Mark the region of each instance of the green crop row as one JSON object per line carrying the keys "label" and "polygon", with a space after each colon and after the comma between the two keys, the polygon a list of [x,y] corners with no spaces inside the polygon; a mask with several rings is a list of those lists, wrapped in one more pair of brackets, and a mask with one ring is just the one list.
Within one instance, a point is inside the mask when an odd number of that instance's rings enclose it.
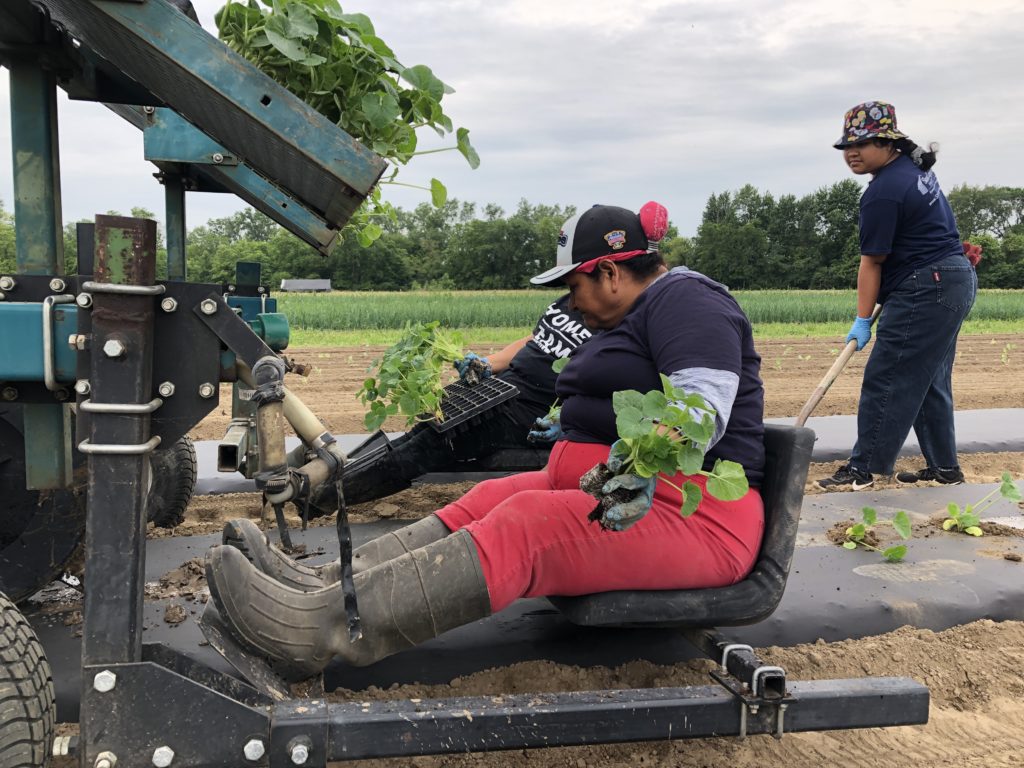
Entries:
{"label": "green crop row", "polygon": [[[551,291],[524,290],[517,291],[405,292],[336,292],[328,294],[278,294],[279,311],[285,313],[292,328],[311,330],[375,330],[403,328],[406,324],[434,320],[455,328],[498,327],[531,327],[543,311],[559,294]],[[855,306],[855,291],[771,291],[738,291],[734,294],[754,325],[773,323],[803,324],[844,322],[851,319]],[[969,318],[973,320],[1004,320],[1019,321],[1024,319],[1024,290],[982,290]]]}

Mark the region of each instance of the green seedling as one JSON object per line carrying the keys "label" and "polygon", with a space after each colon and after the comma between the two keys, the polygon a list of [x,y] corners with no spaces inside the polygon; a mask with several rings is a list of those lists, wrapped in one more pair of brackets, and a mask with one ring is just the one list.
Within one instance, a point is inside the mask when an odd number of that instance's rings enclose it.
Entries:
{"label": "green seedling", "polygon": [[968,504],[962,509],[955,502],[950,502],[947,506],[948,517],[943,521],[942,526],[944,530],[949,531],[954,529],[959,532],[974,536],[983,536],[983,531],[980,526],[981,514],[1000,497],[1009,501],[1019,503],[1022,499],[1022,495],[1008,471],[1001,474],[1001,483],[999,487],[993,490],[979,501],[973,504]]}
{"label": "green seedling", "polygon": [[[557,398],[552,404],[543,418],[552,423],[560,420],[561,401]],[[555,359],[551,366],[552,370],[557,374],[561,372],[569,362],[569,357],[561,357]]]}
{"label": "green seedling", "polygon": [[435,321],[413,326],[407,326],[402,337],[375,362],[377,374],[366,379],[356,396],[371,408],[364,418],[364,425],[371,431],[378,430],[389,416],[402,415],[406,417],[406,425],[410,426],[420,421],[443,418],[440,406],[443,395],[442,374],[449,368],[451,363],[464,357],[460,335],[440,326],[440,322]]}
{"label": "green seedling", "polygon": [[[735,462],[717,459],[711,471],[703,470],[705,447],[714,434],[715,412],[699,394],[689,393],[673,386],[668,378],[661,374],[663,390],[641,393],[632,389],[613,393],[613,406],[619,440],[616,444],[616,456],[623,461],[618,474],[633,474],[647,478],[656,476],[681,493],[680,516],[691,516],[702,500],[702,491],[696,483],[686,480],[681,487],[666,479],[680,472],[690,476],[700,474],[708,478],[706,486],[709,493],[720,500],[729,501],[740,499],[747,493],[749,486],[742,466]],[[668,432],[675,432],[679,439],[674,439]]]}
{"label": "green seedling", "polygon": [[1003,347],[1000,358],[1003,365],[1008,366],[1010,362],[1010,352],[1016,348],[1016,344],[1011,343],[1007,343]]}
{"label": "green seedling", "polygon": [[902,540],[908,540],[911,536],[911,526],[909,515],[903,510],[897,511],[891,521],[878,522],[876,509],[869,507],[862,507],[862,521],[846,529],[846,540],[841,544],[845,549],[855,550],[859,547],[878,552],[889,562],[899,562],[903,560],[907,552],[907,546],[901,544],[882,549],[873,545],[868,539],[875,539],[874,532],[875,525],[890,524]]}

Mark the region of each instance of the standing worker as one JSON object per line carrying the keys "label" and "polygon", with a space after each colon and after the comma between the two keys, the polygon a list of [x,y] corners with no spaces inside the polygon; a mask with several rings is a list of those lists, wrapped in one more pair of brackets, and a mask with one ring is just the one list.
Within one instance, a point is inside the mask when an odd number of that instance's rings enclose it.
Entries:
{"label": "standing worker", "polygon": [[853,106],[845,115],[843,134],[835,145],[854,174],[873,176],[860,201],[860,263],[857,285],[857,316],[846,339],[862,350],[871,337],[871,316],[876,303],[882,306],[875,343],[866,366],[858,410],[858,437],[849,460],[831,477],[817,481],[820,487],[863,489],[872,485],[874,474],[889,476],[910,429],[914,429],[927,465],[920,471],[898,473],[897,482],[935,481],[955,485],[964,480],[957,458],[951,376],[958,333],[975,300],[978,277],[965,255],[952,210],[932,170],[938,147],[921,148],[898,130],[893,105],[876,100]]}

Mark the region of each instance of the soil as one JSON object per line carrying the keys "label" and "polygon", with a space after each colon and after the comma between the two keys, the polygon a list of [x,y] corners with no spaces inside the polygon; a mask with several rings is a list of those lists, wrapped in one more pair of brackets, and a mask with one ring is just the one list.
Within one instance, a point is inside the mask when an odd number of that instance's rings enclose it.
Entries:
{"label": "soil", "polygon": [[[931,697],[930,722],[924,726],[865,731],[789,734],[781,741],[756,736],[744,742],[723,739],[627,744],[359,762],[365,768],[451,768],[457,766],[563,768],[616,768],[729,765],[738,768],[778,764],[801,768],[824,765],[851,766],[1020,766],[1024,760],[1024,623],[981,620],[937,633],[906,627],[885,635],[841,642],[759,650],[766,663],[783,665],[791,679],[862,677],[866,675],[910,676],[929,686]],[[340,689],[329,695],[334,700],[403,699],[513,693],[707,684],[710,662],[697,661],[671,666],[634,662],[618,668],[584,668],[544,662],[529,662],[485,671],[438,686],[408,685],[354,692]],[[363,432],[362,407],[355,396],[371,363],[384,349],[375,347],[294,350],[294,358],[310,366],[309,378],[289,377],[289,387],[313,408],[329,429],[338,433]],[[1001,360],[1006,343],[1019,343],[1019,336],[962,336],[953,375],[958,409],[1022,407],[1019,382],[1024,378],[1024,354]],[[803,339],[760,342],[768,417],[795,416],[839,352],[839,342]],[[461,496],[472,483],[419,486],[349,510],[354,523],[383,518],[416,519]],[[169,531],[150,527],[149,536],[186,535],[217,532],[232,516],[261,520],[261,499],[256,493],[195,497],[182,525]],[[197,561],[189,561],[147,588],[147,594],[174,597],[165,621],[174,621],[208,598]],[[1024,453],[963,455],[960,460],[968,483],[996,482],[1003,471],[1024,477]],[[816,411],[816,415],[855,413],[865,356],[856,355]],[[221,406],[190,433],[197,439],[220,439],[229,421],[230,388],[224,384]],[[807,492],[823,492],[811,483],[834,472],[839,462],[811,466]],[[991,554],[1020,563],[1017,547],[1000,547]],[[897,470],[920,468],[920,457],[899,461]],[[273,527],[273,513],[268,508],[264,526]],[[289,507],[288,519],[297,526],[299,517]],[[389,430],[404,428],[397,422],[385,425]],[[876,487],[887,486],[885,478],[876,478]],[[333,518],[310,523],[333,525]]]}

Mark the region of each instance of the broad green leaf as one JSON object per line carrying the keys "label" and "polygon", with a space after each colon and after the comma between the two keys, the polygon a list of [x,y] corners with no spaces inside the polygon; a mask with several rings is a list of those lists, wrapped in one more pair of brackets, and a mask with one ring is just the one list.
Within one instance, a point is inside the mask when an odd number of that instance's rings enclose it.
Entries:
{"label": "broad green leaf", "polygon": [[963,527],[976,526],[980,524],[980,518],[978,515],[971,513],[972,514],[963,513],[959,519],[959,525]]}
{"label": "broad green leaf", "polygon": [[556,373],[560,373],[565,367],[569,361],[569,357],[560,357],[555,360],[552,364],[552,370]]}
{"label": "broad green leaf", "polygon": [[480,159],[478,154],[469,141],[469,130],[465,128],[459,127],[456,133],[458,150],[466,159],[472,169],[478,168],[480,164]]}
{"label": "broad green leaf", "polygon": [[653,390],[643,394],[641,409],[644,417],[654,420],[658,420],[662,415],[666,406],[666,400],[664,395],[660,391]]}
{"label": "broad green leaf", "polygon": [[403,79],[415,88],[426,93],[435,101],[439,101],[444,96],[444,85],[426,65],[416,65],[402,70],[401,75]]}
{"label": "broad green leaf", "polygon": [[1015,502],[1020,502],[1024,499],[1020,490],[1013,480],[1009,472],[1003,472],[1001,478],[1000,494],[1004,499]]}
{"label": "broad green leaf", "polygon": [[979,537],[983,535],[983,531],[980,527],[976,526],[970,526],[965,529],[965,533],[970,534],[968,535]]}
{"label": "broad green leaf", "polygon": [[367,230],[363,228],[356,231],[356,238],[361,247],[367,248],[374,242]]}
{"label": "broad green leaf", "polygon": [[364,14],[358,13],[345,13],[335,18],[345,24],[355,28],[362,34],[369,35],[375,34],[374,27],[369,17]]}
{"label": "broad green leaf", "polygon": [[862,539],[866,532],[866,527],[864,523],[858,523],[847,529],[846,533],[847,535],[857,539]]}
{"label": "broad green leaf", "polygon": [[887,560],[891,562],[901,562],[907,553],[907,547],[904,545],[898,545],[885,549],[882,553]]}
{"label": "broad green leaf", "polygon": [[361,231],[368,238],[371,243],[380,238],[383,233],[383,229],[378,225],[372,222],[367,222]]}
{"label": "broad green leaf", "polygon": [[436,178],[432,178],[430,183],[431,191],[431,197],[433,205],[437,208],[443,208],[447,201],[447,190],[443,183]]}
{"label": "broad green leaf", "polygon": [[911,522],[908,513],[903,510],[898,510],[893,517],[893,526],[899,536],[905,540],[911,538],[912,529]]}
{"label": "broad green leaf", "polygon": [[707,490],[713,496],[724,501],[731,501],[741,499],[749,491],[749,484],[742,466],[736,462],[717,459],[707,482]]}
{"label": "broad green leaf", "polygon": [[704,457],[703,451],[699,448],[691,444],[679,443],[677,449],[677,464],[679,471],[687,475],[695,475],[700,471],[703,465]]}
{"label": "broad green leaf", "polygon": [[315,37],[318,32],[318,26],[315,18],[311,12],[306,6],[299,4],[293,4],[288,7],[286,14],[287,20],[288,37],[304,39]]}
{"label": "broad green leaf", "polygon": [[952,528],[957,526],[957,521],[953,518],[948,518],[942,522],[942,526],[943,530],[948,531]]}
{"label": "broad green leaf", "polygon": [[631,406],[628,406],[618,411],[616,415],[616,428],[619,436],[623,438],[638,438],[646,434],[648,430],[644,424],[642,414],[640,410]]}
{"label": "broad green leaf", "polygon": [[851,550],[855,550],[857,547],[857,543],[850,541],[846,541],[841,545],[846,549]]}
{"label": "broad green leaf", "polygon": [[639,392],[635,390],[621,390],[613,393],[612,398],[613,410],[617,413],[624,408],[630,407],[642,412],[643,404],[643,395]]}
{"label": "broad green leaf", "polygon": [[862,517],[865,525],[870,526],[874,525],[877,520],[877,513],[875,509],[870,507],[862,507]]}
{"label": "broad green leaf", "polygon": [[376,128],[380,129],[397,119],[401,113],[398,103],[390,94],[377,92],[364,95],[360,102],[363,113],[369,123]]}
{"label": "broad green leaf", "polygon": [[680,510],[680,515],[684,518],[691,516],[698,508],[702,499],[702,493],[699,486],[691,481],[687,481],[682,485],[683,495],[682,504]]}
{"label": "broad green leaf", "polygon": [[960,513],[960,509],[959,505],[953,502],[947,503],[947,509],[948,513],[951,517],[955,518],[959,517]]}
{"label": "broad green leaf", "polygon": [[307,58],[309,53],[301,43],[289,36],[287,20],[281,16],[273,16],[268,19],[265,28],[265,33],[272,46],[283,55],[292,61],[301,62]]}

